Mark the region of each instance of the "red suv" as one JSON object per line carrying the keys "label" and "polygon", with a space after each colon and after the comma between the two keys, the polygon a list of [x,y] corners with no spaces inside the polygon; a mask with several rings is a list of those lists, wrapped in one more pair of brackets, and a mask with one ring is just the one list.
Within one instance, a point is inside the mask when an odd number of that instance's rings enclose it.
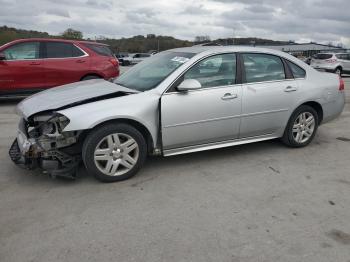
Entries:
{"label": "red suv", "polygon": [[74,82],[96,78],[103,78],[107,80],[119,76],[119,65],[118,61],[108,46],[100,43],[83,41],[76,41],[56,39],[22,39],[11,42],[0,47],[0,96],[13,95],[22,95],[38,91],[52,87]]}

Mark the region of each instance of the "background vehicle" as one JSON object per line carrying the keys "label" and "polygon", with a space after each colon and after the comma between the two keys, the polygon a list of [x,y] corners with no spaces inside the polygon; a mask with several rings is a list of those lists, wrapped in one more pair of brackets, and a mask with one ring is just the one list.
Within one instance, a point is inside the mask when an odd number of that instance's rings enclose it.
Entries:
{"label": "background vehicle", "polygon": [[119,53],[115,55],[118,60],[120,65],[125,66],[128,64],[125,64],[124,58],[128,57],[130,55],[127,53]]}
{"label": "background vehicle", "polygon": [[116,79],[114,83],[98,80],[76,83],[42,92],[24,100],[18,105],[17,110],[22,117],[17,138],[9,151],[14,163],[23,163],[29,168],[39,166],[48,170],[47,165],[55,167],[49,172],[56,174],[74,173],[78,160],[82,158],[88,171],[100,180],[109,182],[123,180],[132,176],[140,169],[148,154],[160,154],[168,156],[279,138],[287,145],[293,147],[302,147],[308,145],[315,135],[319,125],[335,118],[342,112],[345,102],[344,83],[340,77],[334,74],[318,72],[298,59],[280,51],[250,47],[194,47],[175,49],[157,54],[135,66]]}
{"label": "background vehicle", "polygon": [[131,54],[127,57],[123,58],[124,64],[127,65],[131,65],[136,64],[143,61],[151,56],[152,56],[152,54],[146,53],[137,53],[135,54]]}
{"label": "background vehicle", "polygon": [[119,65],[117,60],[107,45],[91,42],[54,39],[23,39],[11,42],[0,47],[0,95],[21,95],[34,92],[53,87],[83,80],[97,78],[110,79],[119,76]]}
{"label": "background vehicle", "polygon": [[310,64],[313,68],[318,69],[324,70],[329,72],[333,72],[339,75],[343,73],[350,73],[350,54],[348,53],[320,53],[315,55],[312,59]]}

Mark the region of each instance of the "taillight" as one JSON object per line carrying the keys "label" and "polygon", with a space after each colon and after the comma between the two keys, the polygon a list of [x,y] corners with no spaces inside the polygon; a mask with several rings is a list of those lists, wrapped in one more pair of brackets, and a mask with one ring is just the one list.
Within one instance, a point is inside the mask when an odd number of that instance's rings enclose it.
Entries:
{"label": "taillight", "polygon": [[339,91],[344,91],[345,90],[345,86],[344,81],[340,76],[339,79]]}
{"label": "taillight", "polygon": [[337,61],[336,59],[326,59],[325,61],[329,63],[333,63]]}
{"label": "taillight", "polygon": [[110,62],[115,66],[117,67],[119,64],[118,60],[115,58],[110,58],[109,61]]}

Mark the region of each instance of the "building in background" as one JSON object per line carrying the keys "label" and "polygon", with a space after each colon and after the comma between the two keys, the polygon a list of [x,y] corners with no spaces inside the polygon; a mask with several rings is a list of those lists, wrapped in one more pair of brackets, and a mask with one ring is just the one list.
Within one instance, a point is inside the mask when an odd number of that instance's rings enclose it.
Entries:
{"label": "building in background", "polygon": [[305,57],[309,57],[315,54],[322,52],[334,52],[338,53],[341,52],[345,52],[349,51],[345,48],[328,45],[319,44],[315,43],[308,43],[304,44],[290,43],[292,44],[276,45],[258,45],[256,46],[267,48],[274,49],[286,52],[298,57],[301,56]]}

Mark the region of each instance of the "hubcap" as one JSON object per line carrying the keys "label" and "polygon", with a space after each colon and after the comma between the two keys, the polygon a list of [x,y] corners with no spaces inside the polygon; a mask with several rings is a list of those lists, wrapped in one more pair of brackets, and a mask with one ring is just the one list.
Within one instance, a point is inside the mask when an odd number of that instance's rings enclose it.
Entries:
{"label": "hubcap", "polygon": [[313,115],[309,112],[302,112],[297,118],[294,123],[292,133],[293,131],[293,137],[296,142],[301,144],[309,140],[310,138],[313,134],[315,127],[315,119]]}
{"label": "hubcap", "polygon": [[119,176],[125,174],[133,168],[137,162],[139,155],[139,147],[136,141],[130,136],[126,134],[122,133],[114,133],[116,134],[111,134],[103,138],[98,144],[95,149],[94,154],[94,161],[96,166],[103,174],[111,176]]}

